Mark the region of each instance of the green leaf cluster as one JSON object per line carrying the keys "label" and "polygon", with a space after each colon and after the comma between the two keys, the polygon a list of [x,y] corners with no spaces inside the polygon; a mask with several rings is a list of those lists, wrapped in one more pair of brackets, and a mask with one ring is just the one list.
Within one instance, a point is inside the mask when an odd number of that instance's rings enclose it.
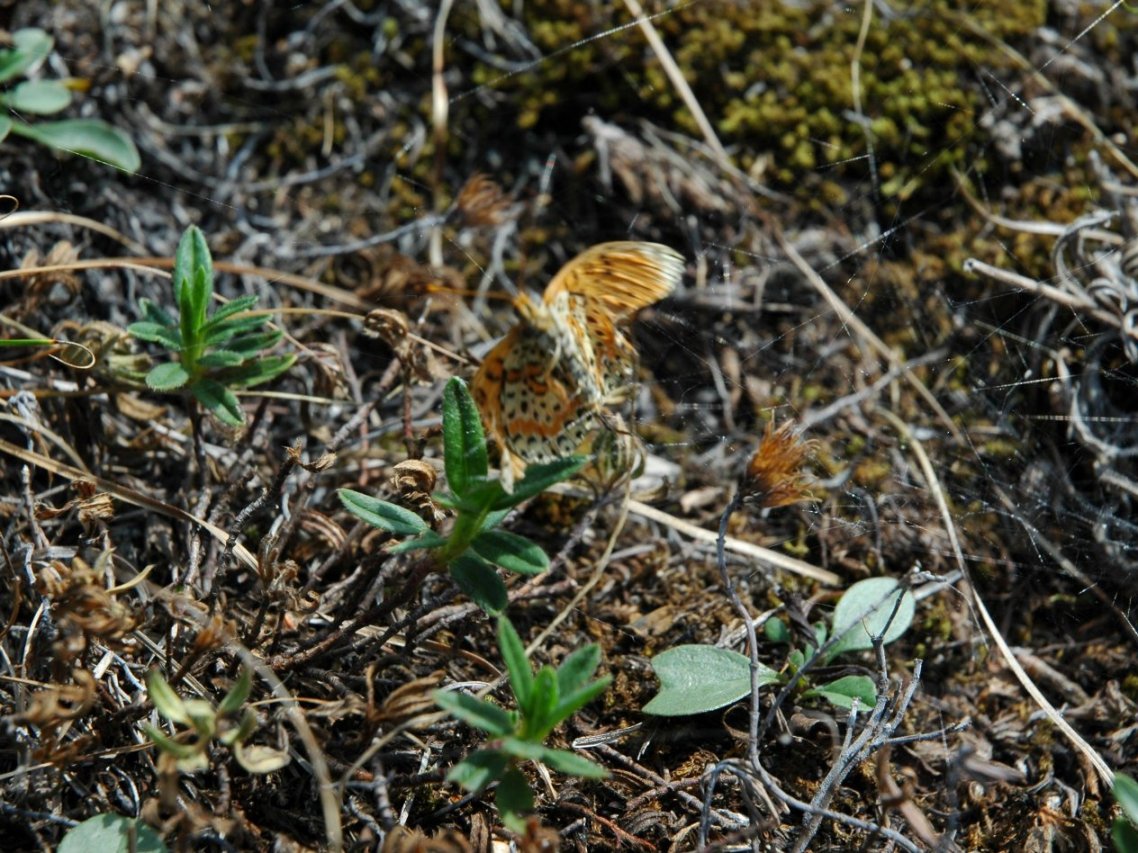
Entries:
{"label": "green leaf cluster", "polygon": [[454,524],[446,537],[435,532],[418,515],[402,507],[346,488],[339,491],[339,498],[349,512],[371,525],[408,539],[390,549],[394,554],[423,549],[431,551],[465,593],[489,614],[500,614],[507,606],[507,590],[495,567],[526,575],[538,574],[548,569],[548,558],[537,543],[517,534],[495,529],[511,508],[578,472],[587,460],[578,456],[527,467],[525,477],[515,484],[513,492],[507,492],[498,479],[490,479],[486,442],[478,411],[466,385],[459,378],[452,378],[444,389],[443,404],[444,465],[450,491],[433,495],[435,502],[454,511]]}
{"label": "green leaf cluster", "polygon": [[150,698],[160,715],[171,722],[187,728],[180,736],[172,737],[153,725],[143,723],[143,729],[163,754],[172,760],[176,769],[183,772],[193,772],[209,768],[208,748],[211,740],[216,739],[229,748],[240,765],[249,773],[270,773],[288,765],[290,758],[288,752],[263,746],[247,745],[246,741],[257,729],[257,718],[252,709],[244,706],[252,687],[251,672],[244,667],[237,681],[216,708],[210,702],[200,699],[182,700],[158,670],[153,670],[148,674],[147,685]]}
{"label": "green leaf cluster", "polygon": [[204,235],[198,227],[191,225],[181,238],[176,254],[172,278],[175,302],[179,309],[176,317],[148,299],[139,300],[144,320],[129,325],[128,331],[139,339],[158,344],[177,355],[176,360],[157,365],[146,376],[146,385],[155,390],[168,392],[186,387],[198,402],[225,424],[236,427],[244,424],[244,414],[232,389],[251,387],[274,379],[294,363],[295,355],[265,356],[261,353],[276,345],[284,335],[280,330],[264,330],[265,321],[259,316],[239,316],[256,306],[256,296],[237,297],[210,314],[213,291],[212,259]]}
{"label": "green leaf cluster", "polygon": [[[129,135],[98,119],[68,119],[30,123],[22,119],[26,116],[44,116],[59,113],[72,103],[72,91],[64,82],[56,80],[25,80],[0,93],[0,106],[6,107],[7,113],[0,116],[0,142],[10,134],[26,137],[58,151],[88,157],[132,173],[137,171],[141,164],[139,154]],[[23,28],[11,34],[12,47],[0,49],[0,85],[36,70],[53,50],[53,39],[44,30],[37,28]]]}
{"label": "green leaf cluster", "polygon": [[[814,626],[815,644],[808,644],[802,649],[793,648],[788,652],[786,673],[780,673],[761,665],[757,676],[760,685],[784,682],[800,670],[821,650],[816,660],[823,665],[839,654],[872,649],[875,636],[887,645],[902,636],[911,624],[915,614],[915,599],[892,578],[871,578],[853,584],[837,603],[829,628],[820,622]],[[751,668],[749,658],[736,652],[705,645],[682,645],[663,652],[652,660],[653,669],[661,683],[661,689],[643,709],[645,713],[663,716],[675,716],[702,713],[724,707],[749,695],[751,690]],[[851,708],[855,699],[865,708],[876,703],[876,688],[873,679],[862,675],[850,675],[808,688],[801,693],[802,698],[821,698],[840,708]],[[770,618],[764,626],[767,639],[777,643],[789,643],[792,637],[784,622]],[[835,639],[827,646],[828,636]]]}
{"label": "green leaf cluster", "polygon": [[545,664],[534,674],[526,657],[523,642],[507,618],[498,619],[498,644],[508,672],[510,686],[517,704],[517,711],[507,711],[487,701],[461,693],[440,691],[433,693],[436,703],[455,717],[486,732],[492,739],[486,746],[474,752],[451,770],[447,778],[471,792],[478,792],[497,781],[496,802],[505,825],[520,832],[525,828],[524,814],[534,809],[534,798],[524,775],[517,766],[520,761],[539,761],[560,772],[584,778],[604,778],[607,774],[604,768],[573,752],[547,747],[544,742],[554,728],[605,690],[612,676],[591,680],[600,662],[601,650],[597,644],[590,644],[574,651],[555,669]]}

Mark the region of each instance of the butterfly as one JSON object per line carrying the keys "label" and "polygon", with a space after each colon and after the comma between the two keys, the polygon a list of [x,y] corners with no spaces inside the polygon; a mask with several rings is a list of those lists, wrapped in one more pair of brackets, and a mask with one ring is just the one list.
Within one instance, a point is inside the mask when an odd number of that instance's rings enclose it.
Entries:
{"label": "butterfly", "polygon": [[633,344],[622,328],[638,310],[668,296],[679,285],[685,264],[681,255],[665,245],[655,243],[624,241],[594,245],[568,262],[549,282],[539,302],[522,293],[513,303],[521,319],[484,359],[472,382],[472,393],[488,432],[497,439],[508,457],[501,469],[551,461],[595,446],[616,459],[612,440],[594,441],[598,431],[618,429],[632,440],[622,418],[610,409],[622,403],[635,378],[637,356]]}

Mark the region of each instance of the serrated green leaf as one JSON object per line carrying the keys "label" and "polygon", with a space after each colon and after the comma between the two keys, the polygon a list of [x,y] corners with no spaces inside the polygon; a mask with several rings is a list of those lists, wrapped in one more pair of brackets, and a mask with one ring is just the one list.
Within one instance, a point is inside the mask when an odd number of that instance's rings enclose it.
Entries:
{"label": "serrated green leaf", "polygon": [[222,422],[228,426],[239,427],[244,424],[244,412],[234,393],[217,381],[209,379],[201,379],[190,385],[190,391],[198,402]]}
{"label": "serrated green leaf", "polygon": [[141,162],[138,152],[130,138],[123,132],[99,120],[91,119],[66,119],[52,122],[37,122],[34,126],[15,121],[11,129],[13,133],[32,139],[59,151],[86,157],[132,173],[139,169]]}
{"label": "serrated green leaf", "polygon": [[482,749],[476,751],[451,769],[447,776],[447,781],[458,784],[466,790],[475,793],[483,790],[486,786],[502,777],[508,762],[508,756],[499,750]]}
{"label": "serrated green leaf", "polygon": [[139,300],[140,311],[142,315],[143,321],[155,323],[176,330],[178,327],[177,319],[162,307],[151,300],[144,297]]}
{"label": "serrated green leaf", "polygon": [[203,232],[195,225],[189,225],[183,234],[176,251],[172,279],[175,298],[178,305],[183,341],[199,341],[205,328],[213,290],[213,277],[212,258]]}
{"label": "serrated green leaf", "polygon": [[[678,716],[702,713],[724,707],[749,695],[751,688],[750,660],[745,656],[729,650],[705,645],[691,644],[678,646],[661,653],[651,660],[651,664],[661,683],[661,690],[643,709],[644,713],[662,716]],[[778,681],[778,674],[766,667],[760,667],[758,677],[760,685]]]}
{"label": "serrated green leaf", "polygon": [[156,832],[141,820],[111,813],[101,813],[70,828],[61,840],[56,853],[167,853],[168,849]]}
{"label": "serrated green leaf", "polygon": [[354,516],[375,527],[402,536],[414,536],[431,532],[426,522],[414,512],[386,501],[349,489],[339,489],[337,493],[343,506]]}
{"label": "serrated green leaf", "polygon": [[147,321],[140,321],[130,324],[127,328],[128,333],[141,340],[159,344],[174,352],[179,352],[183,346],[178,328]]}
{"label": "serrated green leaf", "polygon": [[585,456],[573,456],[547,463],[528,466],[524,477],[514,485],[513,493],[504,493],[491,507],[495,510],[508,509],[544,491],[553,485],[571,477],[587,464],[588,460]]}
{"label": "serrated green leaf", "polygon": [[[915,614],[915,600],[909,590],[904,590],[894,578],[879,577],[862,580],[854,584],[843,594],[834,611],[831,635],[838,639],[826,654],[827,660],[843,652],[873,649],[873,635],[884,634],[883,641],[887,645],[902,636],[910,625]],[[899,596],[901,600],[894,617],[893,610]]]}
{"label": "serrated green leaf", "polygon": [[455,691],[436,690],[431,694],[438,706],[460,720],[493,736],[498,737],[510,734],[513,729],[513,722],[509,713],[496,705],[476,697]]}
{"label": "serrated green leaf", "polygon": [[[246,325],[243,319],[232,320],[233,327],[226,325],[207,334],[205,340],[208,345],[215,346],[224,343],[226,348],[251,356],[256,355],[277,345],[282,339],[284,335],[283,331],[276,329],[247,333],[247,329],[237,328]],[[254,328],[259,329],[265,325],[261,318],[246,318],[258,321]],[[235,332],[229,335],[230,328]]]}
{"label": "serrated green leaf", "polygon": [[497,615],[505,609],[508,603],[508,595],[505,585],[493,567],[475,555],[469,552],[458,556],[450,562],[448,568],[451,576],[467,596],[490,615]]}
{"label": "serrated green leaf", "polygon": [[233,367],[239,365],[245,361],[245,357],[241,353],[220,349],[215,349],[203,355],[198,359],[197,363],[199,367],[206,370]]}
{"label": "serrated green leaf", "polygon": [[846,676],[803,692],[803,697],[815,696],[823,698],[838,707],[848,709],[852,707],[854,699],[858,700],[861,708],[872,708],[876,701],[876,690],[872,679],[865,676]]}
{"label": "serrated green leaf", "polygon": [[510,571],[527,575],[536,575],[548,570],[549,566],[548,557],[537,543],[524,537],[502,530],[487,530],[482,532],[471,541],[470,548],[483,559]]}
{"label": "serrated green leaf", "polygon": [[251,387],[271,381],[288,370],[296,361],[296,354],[286,354],[288,355],[259,357],[239,367],[226,369],[221,375],[227,385],[231,387],[246,388]]}
{"label": "serrated green leaf", "polygon": [[387,554],[400,554],[418,550],[427,550],[441,547],[446,544],[447,540],[432,530],[427,530],[415,538],[392,545],[387,548]]}
{"label": "serrated green leaf", "polygon": [[525,652],[524,644],[511,622],[504,616],[499,616],[497,630],[499,649],[507,669],[512,690],[519,708],[524,716],[528,712],[533,684],[533,673]]}
{"label": "serrated green leaf", "polygon": [[444,464],[449,487],[457,497],[463,498],[472,483],[485,480],[488,473],[488,460],[485,439],[479,414],[465,383],[453,376],[444,388],[443,409]]}
{"label": "serrated green leaf", "polygon": [[495,792],[495,801],[504,825],[515,832],[523,834],[526,830],[526,815],[534,809],[534,799],[525,776],[516,768],[510,768],[502,774],[501,782]]}
{"label": "serrated green leaf", "polygon": [[58,80],[33,80],[20,83],[3,97],[9,108],[17,112],[38,115],[48,115],[56,113],[64,109],[71,103],[72,97],[71,91]]}
{"label": "serrated green leaf", "polygon": [[184,387],[191,378],[189,374],[179,362],[167,362],[156,366],[146,375],[146,385],[155,391],[170,391]]}
{"label": "serrated green leaf", "polygon": [[0,83],[21,75],[32,69],[50,54],[53,44],[53,38],[40,28],[23,28],[12,33],[12,48],[0,50]]}
{"label": "serrated green leaf", "polygon": [[[205,328],[207,332],[220,326],[234,314],[253,309],[257,305],[257,295],[247,295],[240,297],[234,298],[219,306],[209,317]],[[263,323],[263,318],[241,318],[244,319],[252,319]]]}

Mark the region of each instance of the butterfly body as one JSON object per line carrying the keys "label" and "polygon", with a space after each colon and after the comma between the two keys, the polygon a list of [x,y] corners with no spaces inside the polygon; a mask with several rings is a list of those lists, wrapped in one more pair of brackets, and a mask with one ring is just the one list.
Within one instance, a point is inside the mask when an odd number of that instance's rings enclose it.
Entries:
{"label": "butterfly body", "polygon": [[668,247],[655,243],[615,242],[593,246],[566,264],[549,283],[540,302],[522,295],[514,302],[521,319],[487,355],[472,382],[472,392],[489,432],[496,437],[506,452],[521,463],[543,463],[591,448],[599,431],[615,429],[632,439],[620,416],[610,410],[625,398],[636,374],[636,350],[621,327],[636,311],[669,295],[682,279],[683,258]]}

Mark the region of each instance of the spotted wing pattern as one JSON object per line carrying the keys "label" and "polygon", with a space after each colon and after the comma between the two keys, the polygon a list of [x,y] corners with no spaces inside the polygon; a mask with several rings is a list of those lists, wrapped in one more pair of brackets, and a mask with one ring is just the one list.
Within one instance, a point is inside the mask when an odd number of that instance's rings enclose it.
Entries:
{"label": "spotted wing pattern", "polygon": [[[635,379],[636,350],[620,326],[638,310],[672,293],[683,275],[683,257],[666,246],[651,243],[617,242],[594,246],[567,263],[549,283],[540,303],[521,295],[514,304],[522,320],[488,353],[472,382],[473,395],[489,432],[521,463],[547,462],[584,449],[608,447],[603,456],[626,456],[633,437],[620,414],[611,411]],[[603,428],[611,431],[616,423],[619,436],[598,442],[597,435]]]}

